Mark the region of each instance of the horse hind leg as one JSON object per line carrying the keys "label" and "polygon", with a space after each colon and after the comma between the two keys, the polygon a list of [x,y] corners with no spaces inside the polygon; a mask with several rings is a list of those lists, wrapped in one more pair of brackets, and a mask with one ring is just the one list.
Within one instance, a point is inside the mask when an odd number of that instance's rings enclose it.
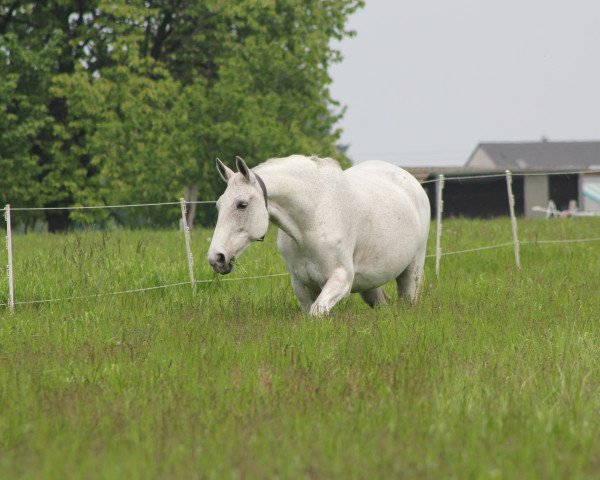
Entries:
{"label": "horse hind leg", "polygon": [[398,297],[406,299],[414,306],[417,302],[424,276],[424,267],[425,255],[419,255],[396,279],[398,293]]}
{"label": "horse hind leg", "polygon": [[387,304],[390,299],[388,295],[385,292],[381,286],[377,288],[360,292],[362,299],[372,308],[383,305]]}

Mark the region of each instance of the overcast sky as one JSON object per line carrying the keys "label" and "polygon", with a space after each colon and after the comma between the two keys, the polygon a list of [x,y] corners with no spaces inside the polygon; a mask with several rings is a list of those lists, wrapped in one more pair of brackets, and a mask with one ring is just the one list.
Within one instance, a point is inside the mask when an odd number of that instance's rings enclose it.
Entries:
{"label": "overcast sky", "polygon": [[344,131],[342,141],[351,145],[349,153],[355,162],[373,158],[387,160],[402,165],[462,165],[479,141],[537,141],[544,135],[551,140],[600,140],[600,0],[367,0],[366,7],[351,17],[350,26],[358,35],[337,45],[344,55],[344,62],[333,67],[332,96],[349,108],[341,125]]}

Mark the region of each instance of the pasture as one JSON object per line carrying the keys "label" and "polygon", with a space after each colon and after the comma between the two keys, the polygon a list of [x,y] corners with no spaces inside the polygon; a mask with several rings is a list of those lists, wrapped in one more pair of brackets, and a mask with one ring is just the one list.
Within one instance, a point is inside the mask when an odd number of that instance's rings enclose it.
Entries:
{"label": "pasture", "polygon": [[[521,246],[522,272],[515,271],[512,247],[443,257],[439,282],[434,275],[434,258],[427,259],[425,285],[419,305],[395,304],[372,311],[355,295],[336,306],[330,316],[316,320],[301,314],[287,277],[202,283],[193,297],[189,285],[147,292],[17,307],[15,316],[0,306],[0,478],[425,478],[598,478],[600,468],[600,242]],[[16,301],[84,295],[188,281],[183,235],[175,231],[114,231],[58,235],[36,234],[14,237]],[[511,241],[510,221],[506,218],[493,220],[450,220],[444,223],[443,249],[452,251]],[[527,240],[597,237],[600,219],[549,220],[519,220],[519,237]],[[252,245],[240,260],[235,277],[286,272],[275,246],[275,230],[270,230],[264,244]],[[205,260],[210,231],[192,231],[197,280],[214,278]],[[0,295],[8,296],[3,274]],[[435,224],[431,226],[430,247],[434,245]],[[6,265],[6,252],[1,251],[0,264]],[[386,291],[396,297],[392,283]]]}

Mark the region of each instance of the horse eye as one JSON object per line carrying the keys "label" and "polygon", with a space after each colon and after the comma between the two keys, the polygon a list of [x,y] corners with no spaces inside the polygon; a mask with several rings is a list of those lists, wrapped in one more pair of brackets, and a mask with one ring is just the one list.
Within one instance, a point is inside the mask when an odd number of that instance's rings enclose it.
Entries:
{"label": "horse eye", "polygon": [[246,202],[240,201],[242,202],[238,202],[236,206],[237,209],[242,210],[246,209],[248,205],[248,203]]}

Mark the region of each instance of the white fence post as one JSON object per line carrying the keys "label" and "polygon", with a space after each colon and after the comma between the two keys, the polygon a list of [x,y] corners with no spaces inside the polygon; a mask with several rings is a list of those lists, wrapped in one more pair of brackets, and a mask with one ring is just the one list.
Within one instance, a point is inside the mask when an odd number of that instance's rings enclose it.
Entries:
{"label": "white fence post", "polygon": [[439,279],[440,262],[441,258],[441,243],[442,225],[443,201],[444,175],[440,174],[438,177],[438,181],[436,187],[436,225],[437,229],[436,236],[436,275]]}
{"label": "white fence post", "polygon": [[10,313],[14,314],[15,303],[14,300],[14,280],[13,265],[12,242],[12,236],[11,215],[10,206],[8,203],[5,208],[6,229],[7,229],[6,243],[8,259],[7,271],[8,275],[9,293],[9,305]]}
{"label": "white fence post", "polygon": [[508,199],[509,203],[509,207],[511,219],[514,248],[515,261],[517,269],[520,270],[521,269],[520,262],[519,247],[519,243],[517,231],[517,222],[515,213],[514,209],[515,205],[515,201],[512,189],[512,176],[510,170],[505,171],[506,176]]}
{"label": "white fence post", "polygon": [[180,198],[182,217],[181,221],[185,239],[189,271],[190,280],[192,289],[192,293],[195,294],[196,290],[196,282],[195,282],[193,266],[194,266],[192,250],[191,249],[191,244],[190,231],[187,222],[186,202],[184,198]]}

